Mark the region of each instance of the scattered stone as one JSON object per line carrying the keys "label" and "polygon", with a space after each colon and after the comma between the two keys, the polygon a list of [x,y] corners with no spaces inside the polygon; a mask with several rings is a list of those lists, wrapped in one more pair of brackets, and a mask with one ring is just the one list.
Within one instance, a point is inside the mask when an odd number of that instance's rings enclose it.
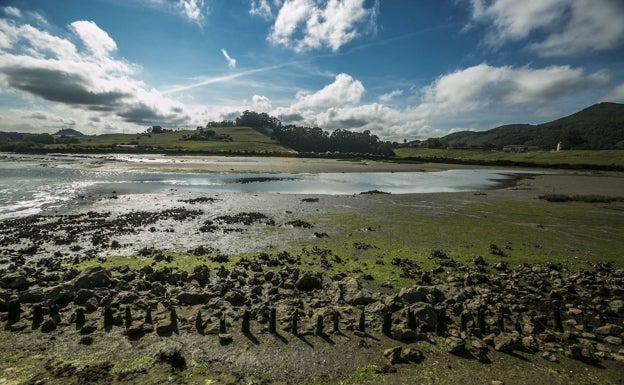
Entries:
{"label": "scattered stone", "polygon": [[322,288],[322,282],[320,278],[316,276],[309,273],[305,273],[296,281],[295,285],[298,289],[304,291],[308,291]]}
{"label": "scattered stone", "polygon": [[423,360],[424,356],[423,352],[417,349],[410,347],[406,347],[403,351],[401,355],[404,359],[410,362],[417,363]]}
{"label": "scattered stone", "polygon": [[100,266],[93,266],[87,268],[76,277],[74,281],[74,289],[78,290],[81,289],[89,289],[101,287],[107,287],[111,285],[111,275],[109,271]]}
{"label": "scattered stone", "polygon": [[165,363],[170,365],[172,369],[176,371],[184,369],[186,366],[186,360],[182,353],[180,348],[176,346],[166,346],[157,353],[156,358],[159,362]]}
{"label": "scattered stone", "polygon": [[52,332],[52,331],[56,330],[57,325],[56,321],[52,318],[50,317],[43,322],[40,327],[41,332],[46,333]]}
{"label": "scattered stone", "polygon": [[461,338],[451,336],[446,338],[445,343],[446,348],[449,353],[456,355],[460,355],[465,351],[466,341]]}
{"label": "scattered stone", "polygon": [[551,352],[545,351],[547,352],[542,353],[541,356],[544,360],[555,363],[559,361],[558,360],[555,354]]}
{"label": "scattered stone", "polygon": [[512,334],[504,333],[499,335],[494,338],[494,346],[495,350],[503,352],[512,352],[516,350],[520,350],[523,348],[522,343],[520,339],[518,334]]}
{"label": "scattered stone", "polygon": [[389,363],[393,365],[399,363],[403,361],[402,355],[403,349],[400,345],[395,347],[384,350],[383,354],[385,358],[389,361]]}
{"label": "scattered stone", "polygon": [[219,339],[219,343],[222,345],[227,345],[233,342],[233,335],[229,333],[219,333],[218,337]]}
{"label": "scattered stone", "polygon": [[144,322],[140,321],[133,321],[126,329],[123,334],[126,335],[129,339],[133,340],[140,339],[145,333],[144,326]]}

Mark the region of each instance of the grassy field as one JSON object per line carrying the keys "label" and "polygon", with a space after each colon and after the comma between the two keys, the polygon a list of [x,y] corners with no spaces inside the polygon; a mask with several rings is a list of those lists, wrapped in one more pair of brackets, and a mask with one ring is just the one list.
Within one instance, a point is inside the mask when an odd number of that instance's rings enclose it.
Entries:
{"label": "grassy field", "polygon": [[87,136],[80,138],[80,143],[71,145],[49,145],[48,148],[57,150],[82,148],[89,149],[96,149],[125,148],[120,146],[134,146],[138,149],[149,149],[188,152],[207,152],[224,153],[231,152],[280,153],[292,153],[293,151],[285,147],[268,137],[248,127],[226,127],[224,128],[211,128],[218,135],[231,135],[232,141],[217,140],[205,141],[187,141],[181,140],[184,135],[192,135],[195,131],[187,130],[155,134],[107,134],[95,136]]}
{"label": "grassy field", "polygon": [[473,161],[489,161],[494,162],[499,161],[526,162],[551,165],[562,164],[580,165],[581,164],[607,166],[624,166],[624,150],[611,150],[595,151],[587,150],[565,151],[556,152],[552,151],[537,151],[520,153],[510,152],[478,150],[442,149],[414,148],[400,148],[395,150],[395,154],[399,157],[408,158],[408,157],[427,158],[444,158],[455,159],[468,162]]}

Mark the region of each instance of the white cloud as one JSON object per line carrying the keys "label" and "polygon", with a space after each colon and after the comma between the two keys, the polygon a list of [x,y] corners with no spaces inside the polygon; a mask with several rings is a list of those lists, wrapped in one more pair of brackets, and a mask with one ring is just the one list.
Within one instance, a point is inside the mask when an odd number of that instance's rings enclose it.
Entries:
{"label": "white cloud", "polygon": [[365,91],[363,84],[349,75],[343,73],[336,76],[335,81],[314,93],[310,93],[303,91],[298,92],[292,107],[299,109],[338,106],[346,104],[358,104]]}
{"label": "white cloud", "polygon": [[[497,68],[484,63],[441,76],[430,84],[420,90],[420,100],[414,105],[403,108],[391,107],[384,103],[401,94],[401,89],[379,96],[381,103],[360,104],[365,89],[361,82],[346,74],[339,74],[334,82],[313,93],[299,91],[290,106],[275,108],[271,113],[279,118],[286,124],[293,124],[322,127],[329,130],[340,128],[359,130],[368,130],[384,139],[395,139],[399,138],[420,139],[447,134],[449,129],[433,129],[434,126],[452,127],[456,131],[471,128],[459,126],[470,120],[469,116],[490,106],[498,111],[517,110],[517,105],[535,106],[535,113],[541,116],[556,114],[552,108],[547,108],[549,102],[578,91],[597,89],[608,83],[609,77],[602,73],[587,74],[583,69],[566,66],[554,66],[539,68],[502,66]],[[624,86],[622,86],[622,97],[624,97]]]}
{"label": "white cloud", "polygon": [[205,16],[204,14],[205,8],[204,0],[179,0],[178,7],[183,15],[189,20],[198,24],[201,25],[203,24]]}
{"label": "white cloud", "polygon": [[390,101],[397,96],[399,96],[403,94],[403,91],[398,89],[394,90],[389,93],[383,94],[379,96],[379,101],[382,102],[386,103]]}
{"label": "white cloud", "polygon": [[526,67],[516,68],[508,66],[498,67],[493,67],[486,64],[481,64],[441,76],[423,90],[422,103],[417,108],[427,115],[456,114],[462,112],[472,111],[492,103],[503,103],[512,104],[550,101],[575,91],[592,88],[604,85],[608,80],[607,76],[601,73],[586,75],[582,69],[565,66],[552,66],[539,69],[533,69]]}
{"label": "white cloud", "polygon": [[5,12],[4,13],[15,18],[20,18],[23,16],[22,15],[21,11],[17,8],[9,6],[5,7],[4,7],[1,9]]}
{"label": "white cloud", "polygon": [[253,95],[252,100],[252,109],[256,111],[263,112],[267,112],[271,109],[272,105],[272,104],[271,100],[267,97],[263,95]]}
{"label": "white cloud", "polygon": [[509,41],[518,41],[529,38],[537,31],[546,35],[543,40],[528,44],[528,48],[543,56],[564,56],[617,48],[624,40],[624,3],[620,0],[528,0],[524,1],[508,0],[470,0],[472,5],[472,17],[474,22],[492,24],[485,40],[487,44],[497,47]]}
{"label": "white cloud", "polygon": [[72,111],[73,115],[81,118],[83,122],[93,122],[87,118],[95,113],[101,115],[103,122],[124,123],[143,125],[159,124],[166,125],[175,125],[188,120],[188,116],[183,105],[146,86],[143,82],[137,79],[135,67],[112,56],[117,47],[113,39],[93,22],[79,21],[70,24],[70,31],[83,43],[84,49],[78,47],[67,38],[56,36],[27,24],[20,25],[0,22],[0,36],[7,36],[11,38],[1,40],[9,43],[0,46],[0,82],[4,89],[19,92],[24,98],[32,103],[45,103],[52,108]]}
{"label": "white cloud", "polygon": [[603,99],[603,101],[624,103],[624,83],[623,83],[618,86],[617,86],[608,93]]}
{"label": "white cloud", "polygon": [[99,57],[106,57],[113,53],[117,50],[117,46],[115,42],[106,32],[101,29],[92,21],[77,21],[70,24],[70,28],[79,36],[85,46],[89,50],[95,55]]}
{"label": "white cloud", "polygon": [[282,45],[293,49],[298,52],[320,49],[327,47],[336,52],[342,46],[371,28],[370,24],[375,24],[378,7],[378,3],[372,8],[368,9],[364,7],[364,0],[286,0],[279,11],[268,40],[277,45]]}
{"label": "white cloud", "polygon": [[205,4],[205,0],[141,0],[142,4],[149,6],[163,12],[175,14],[199,26],[203,26],[208,13],[208,8]]}
{"label": "white cloud", "polygon": [[226,50],[222,48],[221,51],[228,63],[228,67],[231,68],[236,68],[236,63],[237,61],[231,57],[230,56]]}
{"label": "white cloud", "polygon": [[250,11],[249,11],[251,15],[259,16],[266,20],[269,20],[273,18],[273,13],[271,7],[268,2],[268,0],[252,0],[251,3]]}

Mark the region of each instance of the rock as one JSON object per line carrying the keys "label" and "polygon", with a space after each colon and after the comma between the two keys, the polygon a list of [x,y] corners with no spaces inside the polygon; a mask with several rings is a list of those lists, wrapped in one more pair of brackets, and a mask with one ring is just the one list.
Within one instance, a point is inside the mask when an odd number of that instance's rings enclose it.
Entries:
{"label": "rock", "polygon": [[383,354],[385,358],[389,361],[389,363],[393,365],[399,363],[403,362],[402,353],[403,349],[400,345],[395,347],[384,350]]}
{"label": "rock", "polygon": [[43,301],[43,289],[39,287],[33,287],[18,293],[18,298],[21,303],[38,303]]}
{"label": "rock", "polygon": [[109,271],[105,269],[100,266],[94,266],[86,269],[77,276],[74,281],[74,289],[88,289],[100,287],[107,287],[111,285],[111,275]]}
{"label": "rock", "polygon": [[219,333],[219,342],[221,345],[225,345],[229,344],[233,342],[233,335],[230,333]]}
{"label": "rock", "polygon": [[544,360],[555,363],[559,361],[558,360],[555,354],[551,352],[544,352],[541,356]]}
{"label": "rock", "polygon": [[24,320],[14,323],[5,325],[5,330],[7,330],[13,332],[17,332],[25,330],[30,326],[28,322]]}
{"label": "rock", "polygon": [[224,300],[228,302],[234,306],[240,306],[246,303],[248,300],[243,294],[236,290],[232,290],[228,292],[227,292],[223,298]]}
{"label": "rock", "polygon": [[28,278],[26,274],[20,271],[16,271],[14,272],[6,273],[0,281],[3,287],[16,290],[24,290],[30,287],[32,283]]}
{"label": "rock", "polygon": [[466,341],[461,338],[451,336],[445,339],[445,345],[448,352],[452,354],[459,355],[463,353],[465,349]]}
{"label": "rock", "polygon": [[523,347],[518,334],[514,334],[502,333],[494,338],[494,346],[495,350],[503,352],[511,352],[515,350],[521,350]]}
{"label": "rock", "polygon": [[92,345],[94,341],[94,338],[91,336],[82,336],[79,341],[79,344],[86,345]]}
{"label": "rock", "polygon": [[165,287],[161,282],[157,281],[152,281],[150,287],[149,292],[152,296],[159,297],[160,297],[165,295],[167,291]]}
{"label": "rock", "polygon": [[44,294],[43,301],[47,302],[51,302],[59,304],[68,304],[73,300],[73,296],[74,290],[71,284],[63,284],[61,285],[44,289]]}
{"label": "rock", "polygon": [[88,299],[84,304],[85,311],[88,313],[91,313],[95,311],[99,308],[99,304],[97,299],[96,297],[92,297]]}
{"label": "rock", "polygon": [[567,357],[572,359],[581,361],[590,364],[594,364],[598,362],[598,360],[590,350],[584,347],[574,344],[569,346],[565,352],[564,352]]}
{"label": "rock", "polygon": [[181,351],[180,347],[174,346],[166,346],[159,351],[156,356],[157,360],[160,362],[168,364],[173,368],[171,369],[180,370],[186,368],[186,360]]}
{"label": "rock", "polygon": [[623,332],[624,330],[621,326],[613,324],[606,324],[606,325],[598,327],[593,330],[594,333],[601,336],[610,336],[608,335],[616,336]]}
{"label": "rock", "polygon": [[624,300],[617,299],[617,300],[610,301],[608,305],[609,309],[615,313],[624,313]]}
{"label": "rock", "polygon": [[418,332],[414,330],[406,328],[397,328],[391,330],[391,335],[393,339],[400,341],[426,340],[426,335]]}
{"label": "rock", "polygon": [[522,338],[521,342],[524,349],[528,351],[535,352],[539,350],[539,347],[537,339],[533,336],[527,336]]}
{"label": "rock", "polygon": [[90,334],[96,331],[97,329],[97,323],[94,321],[87,321],[80,329],[80,334],[83,335]]}
{"label": "rock", "polygon": [[363,289],[359,281],[352,277],[347,277],[332,284],[334,295],[334,300],[337,302],[342,300],[351,305],[358,306],[364,306],[377,301],[377,299],[367,290]]}
{"label": "rock", "polygon": [[412,304],[418,302],[430,302],[429,300],[433,298],[435,302],[443,301],[444,297],[443,293],[438,289],[434,287],[417,285],[412,287],[408,288],[401,289],[398,295],[398,300],[406,304]]}
{"label": "rock", "polygon": [[193,306],[194,305],[204,304],[208,302],[212,297],[209,293],[194,290],[192,291],[186,291],[179,294],[177,298],[180,304]]}
{"label": "rock", "polygon": [[91,298],[96,297],[95,293],[91,290],[87,289],[80,289],[75,293],[74,298],[74,304],[79,305],[83,305]]}
{"label": "rock", "polygon": [[413,304],[410,308],[424,331],[431,331],[435,330],[436,325],[437,321],[437,314],[433,305],[423,302],[418,302]]}
{"label": "rock", "polygon": [[411,347],[406,347],[403,351],[401,355],[404,359],[410,362],[416,363],[421,361],[424,357],[423,353],[419,350]]}
{"label": "rock", "polygon": [[46,333],[52,332],[56,329],[57,325],[56,321],[52,318],[48,318],[41,324],[40,328],[41,332]]}
{"label": "rock", "polygon": [[171,335],[175,330],[175,324],[169,320],[161,320],[156,327],[156,332],[160,335],[165,335],[163,336]]}
{"label": "rock", "polygon": [[322,282],[320,278],[309,273],[305,273],[296,281],[295,285],[299,290],[306,291],[314,290],[322,288]]}
{"label": "rock", "polygon": [[605,342],[610,344],[612,345],[619,346],[622,344],[622,340],[620,337],[612,336],[608,336],[604,338],[604,340]]}
{"label": "rock", "polygon": [[125,330],[123,334],[127,336],[129,339],[133,340],[141,338],[145,333],[143,326],[144,326],[144,322],[140,321],[133,321],[129,327]]}

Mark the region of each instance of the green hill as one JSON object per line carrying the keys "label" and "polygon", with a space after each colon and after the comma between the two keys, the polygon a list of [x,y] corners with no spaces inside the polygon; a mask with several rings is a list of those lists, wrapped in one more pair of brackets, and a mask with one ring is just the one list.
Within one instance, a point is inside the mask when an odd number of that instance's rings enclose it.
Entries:
{"label": "green hill", "polygon": [[437,146],[455,148],[475,148],[498,149],[511,145],[536,146],[541,149],[554,149],[560,141],[565,149],[589,149],[598,150],[605,149],[624,148],[624,104],[608,103],[599,103],[569,116],[553,121],[537,125],[523,124],[504,125],[484,132],[463,131],[451,134],[438,139]]}

